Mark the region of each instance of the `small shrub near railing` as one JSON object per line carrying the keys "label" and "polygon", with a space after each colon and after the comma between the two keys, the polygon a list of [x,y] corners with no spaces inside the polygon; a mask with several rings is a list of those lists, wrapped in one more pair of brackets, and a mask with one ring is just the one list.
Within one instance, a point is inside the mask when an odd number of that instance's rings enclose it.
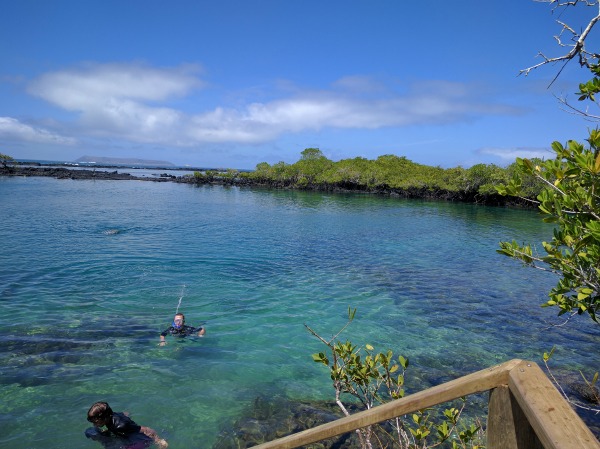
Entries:
{"label": "small shrub near railing", "polygon": [[[377,352],[372,345],[357,346],[348,340],[344,341],[339,339],[340,334],[350,325],[356,315],[356,309],[348,308],[348,322],[330,339],[326,339],[310,327],[305,325],[309,332],[326,346],[326,350],[312,355],[314,361],[328,367],[335,393],[335,401],[345,416],[350,416],[347,405],[349,401],[358,401],[365,410],[405,396],[405,383],[406,373],[409,367],[409,359],[401,355],[395,357],[392,351]],[[428,449],[439,447],[458,449],[483,449],[484,433],[481,423],[477,419],[469,421],[462,416],[467,402],[463,397],[456,405],[444,409],[430,408],[414,412],[409,416],[399,417],[379,424],[357,429],[356,433],[362,449],[397,447],[401,449]]]}

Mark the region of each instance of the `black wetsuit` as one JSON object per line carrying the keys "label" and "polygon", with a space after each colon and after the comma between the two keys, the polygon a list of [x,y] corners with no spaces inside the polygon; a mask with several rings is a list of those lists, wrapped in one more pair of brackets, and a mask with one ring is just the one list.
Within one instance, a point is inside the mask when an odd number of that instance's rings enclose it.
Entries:
{"label": "black wetsuit", "polygon": [[99,442],[107,449],[140,449],[149,447],[154,442],[151,438],[140,432],[141,426],[137,425],[133,420],[122,413],[114,413],[109,421],[106,425],[107,431],[96,427],[87,428],[85,432],[86,437]]}
{"label": "black wetsuit", "polygon": [[195,328],[192,326],[184,325],[178,329],[171,325],[170,327],[163,331],[160,335],[164,337],[168,335],[168,334],[181,337],[194,334],[200,332],[202,329],[202,327]]}
{"label": "black wetsuit", "polygon": [[107,425],[108,430],[117,435],[122,437],[126,437],[131,434],[140,432],[141,426],[137,425],[133,420],[122,413],[113,413],[110,421]]}

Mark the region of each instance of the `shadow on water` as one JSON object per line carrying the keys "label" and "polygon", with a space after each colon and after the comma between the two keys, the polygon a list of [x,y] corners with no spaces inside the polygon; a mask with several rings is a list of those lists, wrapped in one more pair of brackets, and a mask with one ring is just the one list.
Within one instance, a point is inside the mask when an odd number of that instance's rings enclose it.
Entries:
{"label": "shadow on water", "polygon": [[135,324],[124,327],[106,324],[101,328],[96,321],[93,327],[80,326],[61,329],[37,330],[33,328],[16,328],[0,330],[0,384],[9,384],[16,383],[25,387],[44,385],[57,382],[78,381],[86,376],[102,374],[111,370],[111,365],[102,362],[108,358],[118,359],[118,354],[123,351],[119,346],[125,342],[128,351],[141,351],[148,346],[150,339],[156,335],[156,331],[148,326]]}

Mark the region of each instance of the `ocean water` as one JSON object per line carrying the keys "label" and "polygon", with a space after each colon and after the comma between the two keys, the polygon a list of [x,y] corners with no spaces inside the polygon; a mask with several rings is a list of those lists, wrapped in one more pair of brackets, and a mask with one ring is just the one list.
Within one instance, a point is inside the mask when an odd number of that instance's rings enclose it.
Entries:
{"label": "ocean water", "polygon": [[[0,178],[0,447],[13,449],[102,447],[84,436],[87,410],[94,401],[107,400],[116,411],[127,411],[137,423],[155,428],[174,448],[211,448],[221,430],[234,421],[258,396],[329,400],[333,396],[326,368],[313,362],[310,354],[324,350],[303,324],[329,337],[344,325],[348,307],[358,308],[356,319],[342,336],[410,357],[407,390],[415,391],[516,357],[540,362],[541,354],[556,345],[557,370],[593,372],[600,366],[598,326],[583,318],[557,328],[556,310],[539,307],[556,281],[554,275],[527,268],[495,252],[499,241],[537,242],[550,238],[552,229],[535,212],[440,202],[414,201],[364,195],[340,195],[127,181],[80,181],[43,178]],[[169,325],[179,302],[188,324],[206,326],[206,337],[176,340],[169,336],[167,346],[158,347],[159,333]]]}

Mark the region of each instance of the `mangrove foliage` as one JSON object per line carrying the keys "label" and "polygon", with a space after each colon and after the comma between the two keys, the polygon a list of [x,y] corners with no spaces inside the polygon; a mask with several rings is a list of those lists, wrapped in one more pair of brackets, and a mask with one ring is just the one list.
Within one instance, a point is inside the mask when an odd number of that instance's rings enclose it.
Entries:
{"label": "mangrove foliage", "polygon": [[[524,205],[529,204],[520,198],[504,197],[497,192],[496,187],[508,183],[513,177],[517,168],[516,163],[504,168],[494,164],[478,164],[468,168],[459,167],[447,168],[418,164],[402,156],[387,154],[372,160],[361,157],[333,161],[329,159],[317,148],[308,148],[302,151],[299,161],[292,163],[279,162],[272,165],[266,162],[259,163],[253,172],[238,172],[234,170],[195,172],[193,181],[200,184],[218,182],[247,185],[256,185],[278,188],[341,192],[361,192],[386,194],[409,198],[441,199],[495,205],[515,204]],[[534,177],[525,177],[522,185],[524,194],[530,198],[534,198],[542,191],[543,185]]]}

